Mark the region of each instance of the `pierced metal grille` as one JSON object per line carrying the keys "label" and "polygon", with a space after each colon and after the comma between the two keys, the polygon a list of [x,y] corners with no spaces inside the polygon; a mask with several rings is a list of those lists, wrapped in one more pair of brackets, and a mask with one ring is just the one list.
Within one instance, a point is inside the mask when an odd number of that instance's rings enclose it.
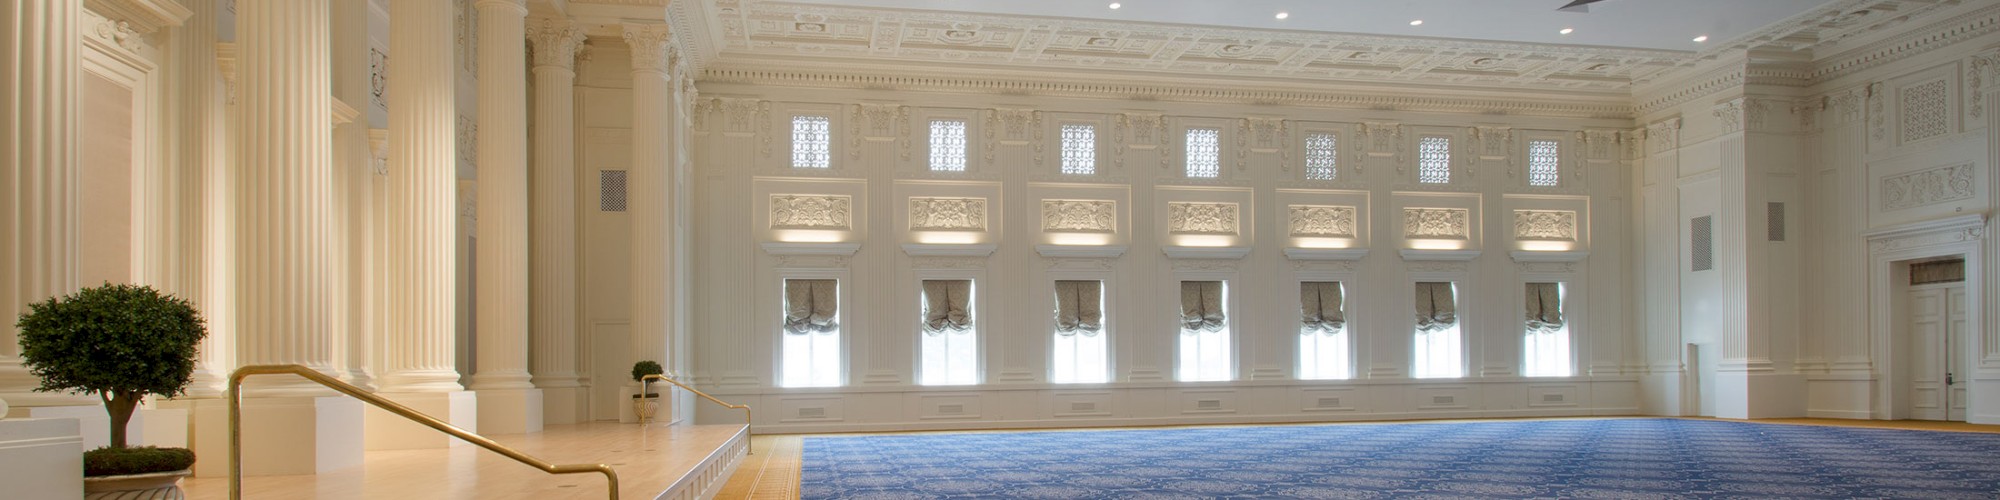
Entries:
{"label": "pierced metal grille", "polygon": [[1447,183],[1451,182],[1450,157],[1450,139],[1446,137],[1431,136],[1420,138],[1418,150],[1418,180],[1422,183]]}
{"label": "pierced metal grille", "polygon": [[1061,169],[1062,174],[1087,175],[1094,174],[1096,154],[1095,149],[1096,142],[1094,125],[1062,125],[1061,131],[1062,149],[1062,164]]}
{"label": "pierced metal grille", "polygon": [[935,120],[931,122],[930,145],[930,170],[937,171],[962,172],[966,170],[966,122],[958,120]]}
{"label": "pierced metal grille", "polygon": [[1337,175],[1337,138],[1335,134],[1329,133],[1314,133],[1308,135],[1304,141],[1305,149],[1305,166],[1304,171],[1306,179],[1313,180],[1335,180]]}
{"label": "pierced metal grille", "polygon": [[824,116],[794,116],[792,136],[793,144],[793,168],[830,168],[830,119]]}
{"label": "pierced metal grille", "polygon": [[1767,236],[1769,241],[1774,241],[1781,242],[1786,240],[1785,211],[1785,205],[1781,202],[1767,202]]}
{"label": "pierced metal grille", "polygon": [[1964,281],[1964,259],[1958,259],[1910,264],[1910,285],[1960,282]]}
{"label": "pierced metal grille", "polygon": [[1559,185],[1559,142],[1552,140],[1535,140],[1529,142],[1529,156],[1528,181],[1530,186],[1541,187],[1555,187]]}
{"label": "pierced metal grille", "polygon": [[627,205],[627,170],[600,170],[600,212],[625,212]]}
{"label": "pierced metal grille", "polygon": [[1219,137],[1220,129],[1208,128],[1192,128],[1187,130],[1186,142],[1185,175],[1190,178],[1218,178],[1220,171],[1220,142]]}
{"label": "pierced metal grille", "polygon": [[1691,219],[1690,235],[1691,245],[1690,251],[1692,271],[1705,271],[1714,269],[1713,252],[1713,216],[1702,216]]}

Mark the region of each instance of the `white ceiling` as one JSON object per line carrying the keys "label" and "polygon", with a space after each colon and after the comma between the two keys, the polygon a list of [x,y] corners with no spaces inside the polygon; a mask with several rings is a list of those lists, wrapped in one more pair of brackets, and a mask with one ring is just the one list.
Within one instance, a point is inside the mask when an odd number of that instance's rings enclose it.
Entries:
{"label": "white ceiling", "polygon": [[[791,0],[799,4],[1066,18],[1101,21],[1157,23],[1220,27],[1443,38],[1667,50],[1697,52],[1709,46],[1725,43],[1755,30],[1837,1],[1833,0],[1607,0],[1591,5],[1589,14],[1556,11],[1570,0],[1119,0],[1121,9],[1107,8],[1115,0]],[[1691,41],[1698,34],[1710,37],[1704,44]],[[1561,28],[1575,28],[1570,36],[1557,33]],[[1286,20],[1275,19],[1276,12],[1289,12]],[[1408,24],[1414,18],[1425,21],[1420,27]]]}

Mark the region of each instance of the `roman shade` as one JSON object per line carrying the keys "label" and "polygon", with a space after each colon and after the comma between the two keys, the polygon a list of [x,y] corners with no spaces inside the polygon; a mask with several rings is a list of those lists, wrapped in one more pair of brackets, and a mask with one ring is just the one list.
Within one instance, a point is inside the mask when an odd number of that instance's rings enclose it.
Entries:
{"label": "roman shade", "polygon": [[1344,329],[1343,295],[1340,282],[1301,282],[1302,330],[1305,334],[1316,332],[1327,335],[1331,335]]}
{"label": "roman shade", "polygon": [[1526,328],[1532,331],[1554,331],[1562,328],[1564,324],[1561,308],[1560,290],[1558,283],[1526,283],[1526,301],[1525,306]]}
{"label": "roman shade", "polygon": [[1058,335],[1068,336],[1080,333],[1085,336],[1095,336],[1102,328],[1102,312],[1101,308],[1102,282],[1094,280],[1057,280],[1055,284],[1056,306],[1056,331]]}
{"label": "roman shade", "polygon": [[971,331],[972,318],[969,312],[969,301],[971,293],[971,280],[923,280],[922,285],[925,303],[925,313],[924,330],[927,334],[936,335],[951,332],[963,333]]}
{"label": "roman shade", "polygon": [[787,279],[785,283],[786,313],[784,329],[788,334],[830,333],[838,330],[837,317],[837,280],[827,279]]}
{"label": "roman shade", "polygon": [[1225,318],[1222,303],[1222,281],[1181,281],[1182,320],[1183,333],[1193,333],[1202,331],[1215,332],[1221,331],[1225,325]]}
{"label": "roman shade", "polygon": [[1416,326],[1418,330],[1428,332],[1445,330],[1456,324],[1454,288],[1451,282],[1417,282],[1415,288]]}

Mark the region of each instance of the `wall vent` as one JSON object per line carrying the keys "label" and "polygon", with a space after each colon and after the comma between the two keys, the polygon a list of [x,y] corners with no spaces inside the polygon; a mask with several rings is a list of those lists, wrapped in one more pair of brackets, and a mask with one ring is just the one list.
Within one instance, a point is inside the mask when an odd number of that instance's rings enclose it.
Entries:
{"label": "wall vent", "polygon": [[627,170],[600,170],[600,212],[625,212],[627,208]]}
{"label": "wall vent", "polygon": [[1785,210],[1785,205],[1781,202],[1767,202],[1767,226],[1768,240],[1779,242],[1786,241]]}
{"label": "wall vent", "polygon": [[964,406],[961,404],[942,404],[937,407],[939,414],[946,415],[955,415],[964,413]]}
{"label": "wall vent", "polygon": [[1336,397],[1323,397],[1321,398],[1317,398],[1316,408],[1340,408],[1340,398]]}
{"label": "wall vent", "polygon": [[826,418],[826,413],[824,407],[803,407],[798,409],[798,418]]}
{"label": "wall vent", "polygon": [[1543,394],[1541,400],[1545,403],[1560,403],[1565,402],[1566,398],[1564,394],[1556,393],[1550,393],[1548,394]]}
{"label": "wall vent", "polygon": [[1690,251],[1692,271],[1706,271],[1714,269],[1713,252],[1713,216],[1702,216],[1693,218],[1690,223],[1690,236],[1691,246]]}
{"label": "wall vent", "polygon": [[1093,402],[1072,402],[1070,405],[1070,412],[1089,412],[1096,411],[1096,404]]}
{"label": "wall vent", "polygon": [[1432,405],[1450,405],[1455,404],[1455,396],[1432,396]]}
{"label": "wall vent", "polygon": [[1222,408],[1222,404],[1220,400],[1198,400],[1196,407],[1200,410],[1218,410]]}

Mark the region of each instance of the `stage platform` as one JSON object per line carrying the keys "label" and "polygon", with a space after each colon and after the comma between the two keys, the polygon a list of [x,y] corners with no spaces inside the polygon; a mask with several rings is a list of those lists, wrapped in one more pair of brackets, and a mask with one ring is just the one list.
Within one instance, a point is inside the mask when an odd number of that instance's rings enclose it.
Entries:
{"label": "stage platform", "polygon": [[[378,499],[401,498],[448,499],[607,499],[603,474],[548,474],[470,444],[446,449],[367,452],[363,466],[319,475],[247,477],[244,482],[244,499]],[[712,497],[743,460],[750,439],[745,425],[713,425],[623,424],[607,422],[571,425],[551,425],[540,433],[488,436],[496,441],[552,463],[604,463],[616,469],[621,483],[621,500],[659,499],[688,500]],[[228,499],[228,478],[189,478],[181,483],[189,500]]]}

